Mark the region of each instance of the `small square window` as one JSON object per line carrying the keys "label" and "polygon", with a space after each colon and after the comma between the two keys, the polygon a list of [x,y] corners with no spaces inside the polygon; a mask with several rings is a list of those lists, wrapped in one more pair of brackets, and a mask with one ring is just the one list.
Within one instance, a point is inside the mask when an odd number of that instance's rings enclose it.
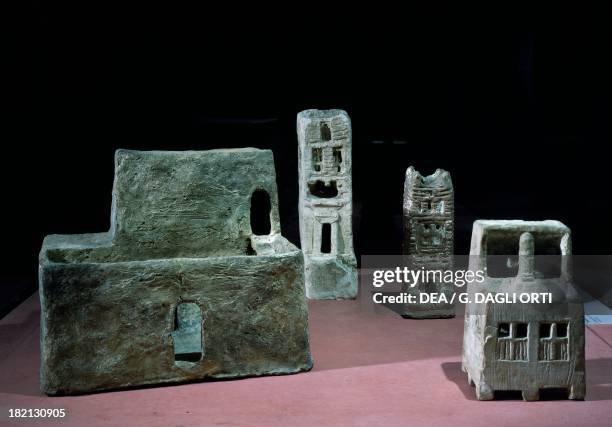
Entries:
{"label": "small square window", "polygon": [[509,337],[510,333],[509,324],[507,323],[500,323],[498,326],[498,338],[500,338]]}
{"label": "small square window", "polygon": [[517,323],[515,326],[515,338],[526,338],[527,336],[528,331],[528,327],[527,323]]}
{"label": "small square window", "polygon": [[549,323],[542,323],[540,324],[539,333],[539,337],[542,338],[550,338],[551,330],[551,324]]}
{"label": "small square window", "polygon": [[560,322],[562,323],[557,323],[556,333],[557,337],[562,338],[567,337],[568,331],[568,324],[564,322]]}

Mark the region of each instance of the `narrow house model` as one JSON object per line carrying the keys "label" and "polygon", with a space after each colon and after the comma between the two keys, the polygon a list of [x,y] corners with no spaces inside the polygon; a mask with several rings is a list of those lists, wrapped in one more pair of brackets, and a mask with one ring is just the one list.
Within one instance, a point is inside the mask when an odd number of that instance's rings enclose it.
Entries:
{"label": "narrow house model", "polygon": [[48,394],[70,394],[143,385],[217,378],[293,373],[310,369],[312,365],[309,347],[307,303],[303,283],[302,252],[281,236],[273,155],[270,150],[245,149],[178,152],[117,150],[116,154],[110,232],[76,235],[52,235],[45,238],[40,255],[41,347],[41,390]]}
{"label": "narrow house model", "polygon": [[[466,306],[463,347],[462,369],[468,374],[468,381],[475,386],[477,399],[490,400],[494,398],[494,392],[504,390],[521,391],[524,401],[538,400],[540,390],[550,388],[567,390],[569,399],[583,399],[585,395],[585,354],[583,305],[572,283],[570,229],[558,221],[491,221],[477,220],[473,226],[470,257],[470,270],[484,270],[486,279],[481,285],[475,282],[468,285],[471,303]],[[474,303],[477,293],[518,295],[523,294],[550,294],[550,302],[504,303],[489,302]]]}
{"label": "narrow house model", "polygon": [[[403,251],[404,255],[409,255],[408,260],[411,269],[421,269],[446,271],[452,269],[453,265],[452,261],[454,241],[454,192],[451,178],[449,173],[441,169],[437,169],[434,174],[424,177],[411,166],[406,171],[404,187],[403,221],[404,225],[404,242]],[[454,305],[451,301],[454,288],[453,283],[435,282],[421,282],[412,287],[405,285],[403,292],[415,294],[417,302],[405,305],[402,311],[402,316],[409,318],[447,318],[455,316]],[[448,302],[421,303],[418,296],[421,292],[432,294],[445,294]]]}
{"label": "narrow house model", "polygon": [[299,206],[301,247],[304,254],[306,293],[310,299],[331,299],[356,298],[358,288],[356,262],[353,246],[352,221],[352,210],[351,123],[348,114],[341,110],[307,110],[299,113],[297,119],[299,174]]}

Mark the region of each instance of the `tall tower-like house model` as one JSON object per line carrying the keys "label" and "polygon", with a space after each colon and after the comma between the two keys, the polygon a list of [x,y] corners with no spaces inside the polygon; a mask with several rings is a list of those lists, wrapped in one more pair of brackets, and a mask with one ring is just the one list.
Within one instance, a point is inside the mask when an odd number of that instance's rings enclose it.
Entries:
{"label": "tall tower-like house model", "polygon": [[[433,175],[423,176],[411,166],[406,170],[404,189],[403,219],[404,225],[404,241],[403,254],[408,255],[411,268],[417,270],[423,267],[429,270],[448,270],[453,267],[454,215],[454,192],[450,173],[438,168]],[[454,304],[450,303],[454,287],[453,283],[420,283],[413,287],[407,286],[402,291],[417,294],[421,292],[428,293],[444,293],[447,297],[448,303],[443,302],[406,304],[402,310],[402,316],[409,318],[446,318],[454,316]],[[415,301],[419,301],[418,294]]]}
{"label": "tall tower-like house model", "polygon": [[353,246],[352,223],[352,181],[351,152],[352,136],[350,119],[347,113],[341,110],[312,110],[301,111],[297,117],[299,177],[299,211],[301,246],[304,254],[306,295],[312,299],[335,299],[356,298],[358,288],[356,262]]}

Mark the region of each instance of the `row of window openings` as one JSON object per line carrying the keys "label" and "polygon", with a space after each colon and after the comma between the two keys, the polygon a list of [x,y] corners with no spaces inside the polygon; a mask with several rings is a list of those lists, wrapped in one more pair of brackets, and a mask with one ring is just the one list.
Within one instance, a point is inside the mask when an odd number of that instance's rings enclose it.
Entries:
{"label": "row of window openings", "polygon": [[425,233],[444,232],[445,228],[445,224],[441,223],[419,223],[418,225],[420,230],[421,230]]}
{"label": "row of window openings", "polygon": [[[498,328],[498,336],[497,355],[499,360],[522,361],[527,360],[528,333],[528,323],[499,323]],[[568,322],[552,322],[539,324],[539,337],[538,360],[543,361],[564,360],[568,360]]]}
{"label": "row of window openings", "polygon": [[425,247],[436,247],[441,245],[446,242],[445,236],[445,232],[446,228],[444,224],[434,223],[419,223],[417,230],[419,245]]}
{"label": "row of window openings", "polygon": [[[319,172],[322,170],[323,156],[322,148],[312,148],[312,164],[314,172]],[[338,147],[333,149],[333,162],[332,166],[335,171],[340,172],[342,171],[342,160],[343,162],[342,153],[342,148]]]}
{"label": "row of window openings", "polygon": [[[499,323],[498,328],[498,338],[526,338],[528,335],[528,323],[516,323]],[[554,323],[540,323],[539,332],[539,338],[560,338],[567,337],[568,329],[568,322],[556,322]],[[555,337],[550,336],[553,330],[553,325],[555,325],[556,332]],[[510,327],[511,324],[513,328]]]}
{"label": "row of window openings", "polygon": [[445,205],[444,201],[439,201],[437,202],[430,200],[426,201],[421,201],[420,208],[420,212],[434,212],[443,213],[444,211]]}

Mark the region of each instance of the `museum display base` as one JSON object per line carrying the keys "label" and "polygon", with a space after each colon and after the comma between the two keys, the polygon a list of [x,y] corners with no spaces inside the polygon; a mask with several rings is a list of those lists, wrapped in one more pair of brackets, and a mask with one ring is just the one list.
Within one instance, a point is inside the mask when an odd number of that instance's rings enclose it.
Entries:
{"label": "museum display base", "polygon": [[39,392],[39,295],[34,295],[0,321],[0,424],[6,421],[8,408],[66,408],[67,416],[64,420],[16,420],[8,425],[86,425],[90,427],[106,425],[189,426],[227,425],[306,426],[345,425],[368,426],[490,426],[492,422],[498,427],[524,425],[535,426],[566,425],[612,426],[612,325],[591,325],[586,327],[586,354],[587,390],[586,401],[550,400],[560,397],[540,395],[543,400],[536,402],[522,402],[520,394],[500,396],[503,400],[482,402],[476,400],[475,394],[460,366],[464,318],[459,306],[454,319],[406,320],[384,307],[374,307],[363,299],[340,301],[310,301],[310,332],[314,369],[310,372],[284,376],[206,382],[67,397],[48,397]]}

